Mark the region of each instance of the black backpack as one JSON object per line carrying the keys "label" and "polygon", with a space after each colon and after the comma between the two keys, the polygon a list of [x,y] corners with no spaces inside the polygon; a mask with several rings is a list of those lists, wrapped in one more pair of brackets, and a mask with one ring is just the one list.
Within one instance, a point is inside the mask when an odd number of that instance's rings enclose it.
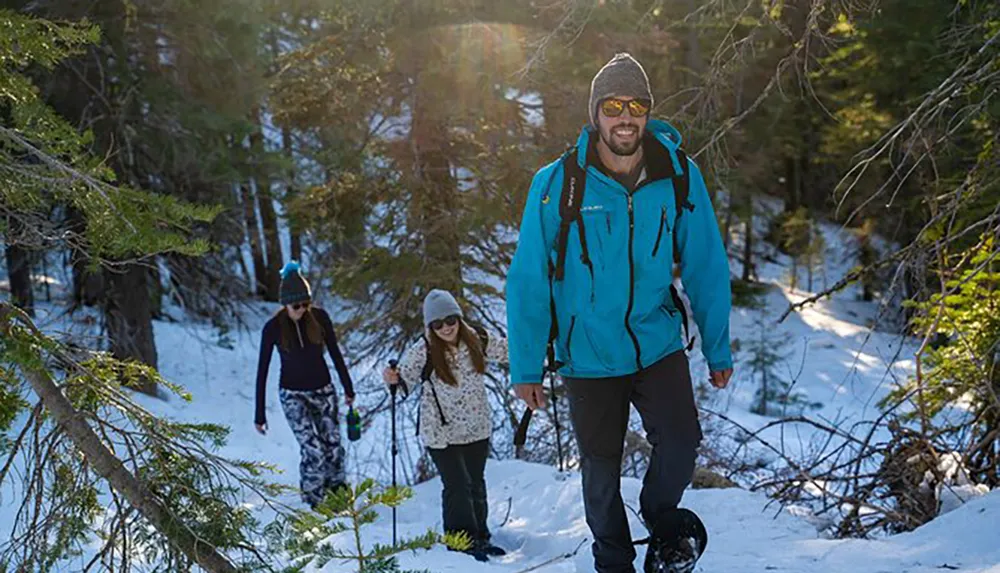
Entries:
{"label": "black backpack", "polygon": [[[448,425],[444,413],[437,395],[435,387],[431,380],[434,372],[433,364],[431,359],[428,341],[423,337],[426,348],[426,352],[425,363],[421,371],[420,379],[423,384],[422,387],[430,387],[435,405],[443,425],[444,426]],[[485,355],[489,339],[488,332],[482,327],[478,325],[470,325],[476,332],[480,339],[482,346],[482,350]],[[420,422],[420,414],[421,402],[418,400],[417,412],[416,435],[419,436]],[[408,388],[403,383],[404,395],[408,395]]]}

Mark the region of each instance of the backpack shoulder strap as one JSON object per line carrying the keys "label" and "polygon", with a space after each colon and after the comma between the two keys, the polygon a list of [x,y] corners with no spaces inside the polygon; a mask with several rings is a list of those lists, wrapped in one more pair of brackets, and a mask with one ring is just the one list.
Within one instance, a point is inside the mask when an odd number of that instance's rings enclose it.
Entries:
{"label": "backpack shoulder strap", "polygon": [[[681,258],[677,236],[678,223],[685,209],[692,212],[695,206],[689,201],[690,183],[690,167],[687,156],[679,147],[676,151],[677,159],[681,166],[681,171],[672,177],[675,200],[675,207],[676,211],[674,224],[673,243],[674,264],[680,264]],[[687,340],[686,350],[689,351],[693,348],[694,340],[690,335],[689,319],[685,307],[675,286],[671,283],[670,292],[673,304],[681,314],[682,322]]]}
{"label": "backpack shoulder strap", "polygon": [[426,384],[430,382],[434,370],[430,352],[429,344],[424,337],[425,345],[425,362],[421,372],[421,381]]}
{"label": "backpack shoulder strap", "polygon": [[690,168],[687,156],[679,147],[676,151],[677,159],[681,166],[681,171],[672,177],[673,187],[675,198],[675,207],[676,211],[674,225],[673,241],[674,263],[679,264],[681,257],[677,241],[677,225],[684,210],[694,211],[694,205],[690,203],[689,199],[690,183]]}
{"label": "backpack shoulder strap", "polygon": [[[449,424],[445,416],[439,400],[437,394],[435,386],[431,380],[434,369],[430,353],[429,343],[425,336],[424,339],[427,349],[425,362],[421,374],[421,378],[424,387],[430,387],[434,402],[443,426]],[[419,410],[418,412],[417,434],[419,435]]]}
{"label": "backpack shoulder strap", "polygon": [[482,350],[485,356],[486,351],[489,341],[489,335],[487,330],[483,326],[477,324],[471,326],[476,332],[480,340],[482,346]]}
{"label": "backpack shoulder strap", "polygon": [[550,315],[550,330],[546,356],[547,368],[555,372],[561,365],[556,362],[554,352],[554,342],[558,336],[558,326],[553,289],[553,282],[561,281],[564,277],[566,252],[568,247],[569,234],[572,223],[576,221],[581,249],[581,262],[587,266],[593,278],[593,267],[589,256],[583,219],[580,214],[586,187],[586,170],[579,165],[577,148],[573,148],[563,156],[563,181],[559,207],[560,223],[556,244],[556,262],[554,266],[550,263],[549,267]]}
{"label": "backpack shoulder strap", "polygon": [[560,223],[556,245],[557,253],[555,267],[552,271],[553,277],[556,281],[560,281],[564,278],[565,260],[570,228],[573,222],[578,222],[578,229],[582,250],[581,259],[584,264],[591,268],[582,219],[580,214],[586,186],[586,172],[578,163],[578,153],[576,148],[564,155],[562,160],[563,170],[563,181],[559,207]]}

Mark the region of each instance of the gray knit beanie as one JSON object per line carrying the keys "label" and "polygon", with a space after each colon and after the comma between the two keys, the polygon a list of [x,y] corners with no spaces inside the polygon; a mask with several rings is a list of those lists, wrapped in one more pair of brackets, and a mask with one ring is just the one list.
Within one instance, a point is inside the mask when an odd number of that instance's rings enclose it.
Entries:
{"label": "gray knit beanie", "polygon": [[429,328],[431,322],[453,315],[463,316],[462,310],[455,299],[449,292],[439,289],[433,289],[426,295],[423,305],[424,325]]}
{"label": "gray knit beanie", "polygon": [[618,53],[603,67],[598,71],[592,81],[589,102],[589,116],[592,127],[597,127],[598,105],[604,99],[610,97],[629,97],[649,100],[652,106],[653,98],[648,78],[642,66],[629,53]]}

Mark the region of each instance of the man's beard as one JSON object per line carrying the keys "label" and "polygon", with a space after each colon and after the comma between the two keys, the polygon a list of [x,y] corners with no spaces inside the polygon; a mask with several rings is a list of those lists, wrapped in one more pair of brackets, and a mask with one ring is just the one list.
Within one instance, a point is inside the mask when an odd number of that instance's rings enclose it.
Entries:
{"label": "man's beard", "polygon": [[[613,153],[619,156],[630,156],[636,153],[642,141],[643,133],[642,128],[635,124],[622,124],[608,130],[606,134],[603,128],[600,132],[601,139]],[[626,128],[629,127],[636,128],[636,137],[629,143],[616,142],[612,133],[616,129]]]}

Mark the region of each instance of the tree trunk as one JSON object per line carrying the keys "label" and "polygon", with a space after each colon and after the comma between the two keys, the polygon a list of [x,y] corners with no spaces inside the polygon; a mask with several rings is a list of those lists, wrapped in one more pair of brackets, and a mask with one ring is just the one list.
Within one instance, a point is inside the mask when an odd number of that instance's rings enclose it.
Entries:
{"label": "tree trunk", "polygon": [[52,278],[49,272],[47,254],[44,252],[39,255],[39,262],[41,266],[41,275],[44,279],[45,301],[50,304],[52,299],[51,294],[51,288]]}
{"label": "tree trunk", "polygon": [[[70,252],[70,264],[72,272],[73,290],[73,306],[95,306],[100,303],[104,293],[104,282],[102,273],[88,268],[90,260],[86,253],[82,250],[77,248],[72,248]],[[69,230],[81,240],[86,231],[86,223],[82,213],[77,209],[70,207],[67,213]]]}
{"label": "tree trunk", "polygon": [[[285,182],[284,211],[289,230],[290,248],[290,260],[302,261],[301,229],[296,223],[295,218],[289,215],[289,204],[292,203],[297,193],[297,188],[295,182],[295,166],[291,130],[287,123],[281,126],[282,140],[282,148],[288,167]],[[278,62],[281,56],[280,44],[276,33],[272,32],[270,42],[272,53],[272,62]],[[275,74],[279,71],[272,66],[271,72]]]}
{"label": "tree trunk", "polygon": [[15,237],[22,231],[23,223],[15,217],[8,218],[7,242],[5,251],[11,299],[15,305],[24,310],[30,315],[34,317],[34,299],[32,287],[31,268],[31,253],[9,237]]}
{"label": "tree trunk", "polygon": [[[686,63],[690,77],[690,85],[694,86],[699,84],[702,68],[702,63],[700,54],[699,35],[699,31],[697,27],[697,18],[691,17],[687,32],[687,46]],[[698,0],[687,0],[686,15],[692,15],[697,11],[699,2]]]}
{"label": "tree trunk", "polygon": [[[105,278],[108,289],[105,305],[105,314],[111,345],[112,356],[124,360],[133,359],[155,368],[157,367],[157,352],[155,346],[148,281],[149,271],[147,267],[132,263],[123,266],[105,270]],[[139,388],[142,392],[155,395],[156,387],[154,381],[143,381]]]}
{"label": "tree trunk", "polygon": [[807,255],[807,292],[814,292],[813,289],[814,263],[815,265],[814,255],[811,249]]}
{"label": "tree trunk", "polygon": [[421,85],[430,81],[429,77],[417,77],[417,93],[411,129],[411,140],[419,184],[413,191],[411,207],[417,219],[414,228],[419,229],[423,238],[428,267],[435,270],[437,287],[447,290],[458,296],[462,293],[461,270],[457,218],[460,214],[456,183],[451,173],[451,164],[448,156],[449,142],[445,121],[431,106],[429,89],[421,89]]}
{"label": "tree trunk", "polygon": [[[212,546],[199,539],[188,527],[183,525],[150,491],[149,487],[132,474],[118,458],[105,445],[82,416],[71,404],[46,370],[28,365],[42,363],[38,361],[20,365],[20,369],[47,410],[98,474],[133,507],[139,511],[153,526],[190,559],[211,573],[236,573],[236,568]],[[11,326],[11,309],[0,302],[0,332],[8,333]]]}
{"label": "tree trunk", "polygon": [[150,314],[153,319],[160,319],[162,316],[162,298],[164,293],[164,289],[162,283],[160,270],[156,261],[152,261],[152,266],[148,268],[148,277],[150,308]]}
{"label": "tree trunk", "polygon": [[301,231],[295,217],[289,215],[288,205],[294,201],[298,191],[295,181],[294,154],[292,149],[291,132],[290,128],[286,125],[282,127],[282,140],[283,150],[286,160],[289,165],[289,170],[286,176],[285,197],[285,215],[288,222],[290,238],[290,256],[291,260],[302,261]]}
{"label": "tree trunk", "polygon": [[809,221],[809,242],[807,246],[807,292],[814,292],[813,289],[814,266],[816,263],[816,255],[815,250],[817,242],[816,243],[817,236],[814,227],[814,217],[810,216]]}
{"label": "tree trunk", "polygon": [[250,137],[251,153],[254,163],[254,184],[263,233],[266,262],[266,273],[264,277],[265,294],[264,299],[270,301],[277,301],[280,282],[280,270],[283,264],[281,248],[276,215],[269,174],[262,166],[266,164],[262,129],[259,110],[254,110],[253,117],[256,127]]}
{"label": "tree trunk", "polygon": [[242,182],[239,187],[240,193],[240,198],[243,208],[247,234],[253,266],[253,274],[255,281],[255,293],[260,296],[264,296],[266,291],[267,271],[264,259],[260,229],[256,212],[255,201],[249,185]]}
{"label": "tree trunk", "polygon": [[785,156],[785,185],[786,195],[785,212],[792,213],[796,211],[802,204],[801,197],[800,174],[798,162],[798,158]]}

